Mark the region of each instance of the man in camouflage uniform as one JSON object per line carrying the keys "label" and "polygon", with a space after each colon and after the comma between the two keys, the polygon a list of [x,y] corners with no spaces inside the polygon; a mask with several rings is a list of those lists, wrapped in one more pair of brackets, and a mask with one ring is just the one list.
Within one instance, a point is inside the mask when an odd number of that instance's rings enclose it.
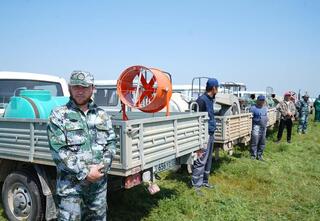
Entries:
{"label": "man in camouflage uniform", "polygon": [[74,71],[71,75],[69,84],[70,98],[69,102],[65,105],[57,108],[53,110],[49,119],[48,128],[48,134],[51,152],[57,169],[57,176],[56,191],[58,198],[58,220],[106,220],[107,199],[107,173],[110,168],[113,156],[115,153],[115,134],[113,130],[110,118],[104,110],[96,106],[91,99],[94,89],[94,81],[93,77],[90,73],[81,71]]}
{"label": "man in camouflage uniform", "polygon": [[271,96],[267,95],[266,101],[268,108],[272,108],[275,107],[275,103],[272,97],[272,94]]}
{"label": "man in camouflage uniform", "polygon": [[256,104],[256,98],[255,94],[250,94],[250,97],[247,101],[247,105],[249,108],[254,105]]}
{"label": "man in camouflage uniform", "polygon": [[308,104],[309,97],[306,93],[302,98],[304,99],[298,101],[296,105],[296,108],[298,112],[299,121],[298,130],[298,134],[302,134],[301,133],[305,134],[307,129],[308,118],[309,114],[309,102]]}

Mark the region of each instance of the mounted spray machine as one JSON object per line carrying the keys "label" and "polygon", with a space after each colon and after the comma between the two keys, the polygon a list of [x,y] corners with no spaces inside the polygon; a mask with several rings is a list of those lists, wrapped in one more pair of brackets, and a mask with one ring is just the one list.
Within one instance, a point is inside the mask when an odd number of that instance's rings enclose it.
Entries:
{"label": "mounted spray machine", "polygon": [[172,92],[172,88],[171,75],[168,73],[158,69],[154,68],[149,68],[142,66],[132,66],[123,71],[119,78],[117,82],[117,92],[121,101],[122,105],[123,120],[128,120],[126,113],[126,106],[131,108],[135,108],[147,113],[154,113],[159,111],[166,107],[166,116],[169,116],[169,103],[171,98]]}

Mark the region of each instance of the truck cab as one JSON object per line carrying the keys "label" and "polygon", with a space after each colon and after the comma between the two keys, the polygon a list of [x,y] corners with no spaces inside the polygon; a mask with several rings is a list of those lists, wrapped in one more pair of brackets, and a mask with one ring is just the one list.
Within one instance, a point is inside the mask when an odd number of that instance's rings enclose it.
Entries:
{"label": "truck cab", "polygon": [[241,92],[246,91],[247,89],[246,85],[244,83],[234,82],[221,82],[219,86],[219,92],[222,93],[229,94],[233,94],[238,97],[241,97]]}
{"label": "truck cab", "polygon": [[0,115],[1,117],[4,113],[5,108],[9,101],[12,96],[19,95],[20,91],[25,89],[40,90],[49,90],[52,96],[69,96],[68,85],[65,79],[60,77],[43,74],[30,73],[26,72],[18,72],[0,71]]}

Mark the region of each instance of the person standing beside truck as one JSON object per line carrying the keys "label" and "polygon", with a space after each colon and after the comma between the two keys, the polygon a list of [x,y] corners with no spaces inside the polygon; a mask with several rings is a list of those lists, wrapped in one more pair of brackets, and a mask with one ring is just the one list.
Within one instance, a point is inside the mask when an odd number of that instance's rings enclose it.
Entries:
{"label": "person standing beside truck", "polygon": [[250,97],[247,102],[248,106],[249,107],[250,107],[256,104],[256,95],[254,94],[250,94]]}
{"label": "person standing beside truck", "polygon": [[291,97],[292,97],[290,92],[286,92],[284,95],[284,100],[280,102],[277,106],[277,110],[279,111],[281,116],[280,123],[277,136],[277,141],[275,142],[279,143],[281,140],[283,132],[285,127],[287,128],[287,142],[290,143],[291,143],[291,138],[293,122],[294,117],[296,110],[295,105],[293,102]]}
{"label": "person standing beside truck", "polygon": [[254,159],[263,160],[263,152],[265,148],[266,139],[266,135],[268,118],[268,110],[266,106],[265,105],[265,100],[266,100],[265,96],[261,95],[257,97],[257,101],[255,106],[254,104],[250,109],[250,111],[253,115],[252,122],[251,145],[251,158]]}
{"label": "person standing beside truck", "polygon": [[320,94],[318,97],[314,102],[315,113],[315,117],[314,121],[316,122],[320,122]]}
{"label": "person standing beside truck", "polygon": [[308,121],[309,111],[310,113],[309,101],[308,103],[309,98],[308,94],[304,94],[302,98],[304,99],[298,101],[296,105],[296,107],[298,114],[299,119],[298,132],[297,130],[298,134],[304,133],[302,134],[305,134],[306,133]]}
{"label": "person standing beside truck", "polygon": [[107,173],[110,168],[115,150],[115,134],[113,130],[110,118],[104,110],[96,106],[91,98],[94,90],[94,78],[89,72],[79,71],[74,71],[71,75],[69,83],[70,99],[66,105],[57,108],[53,110],[49,119],[48,128],[48,133],[50,149],[57,169],[56,193],[58,197],[58,220],[93,220],[106,220],[107,200]]}
{"label": "person standing beside truck", "polygon": [[209,175],[211,170],[214,139],[214,132],[216,128],[216,124],[214,116],[214,103],[215,95],[217,94],[219,85],[218,80],[214,78],[208,78],[206,85],[206,92],[197,99],[196,101],[199,107],[199,112],[208,112],[209,119],[208,124],[209,137],[207,147],[195,162],[194,162],[192,170],[192,185],[198,193],[199,193],[201,187],[212,188],[214,187],[209,182]]}
{"label": "person standing beside truck", "polygon": [[274,103],[274,107],[276,107],[278,105],[279,101],[276,97],[276,94],[273,93],[272,95],[271,93],[271,97]]}
{"label": "person standing beside truck", "polygon": [[267,96],[266,102],[268,107],[271,108],[275,107],[275,103],[272,97],[272,94],[271,96]]}

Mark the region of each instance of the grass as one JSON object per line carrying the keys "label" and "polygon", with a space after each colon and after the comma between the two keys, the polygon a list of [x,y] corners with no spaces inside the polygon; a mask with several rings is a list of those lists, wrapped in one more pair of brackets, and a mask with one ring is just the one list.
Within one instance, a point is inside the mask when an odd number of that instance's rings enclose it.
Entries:
{"label": "grass", "polygon": [[[285,133],[281,144],[274,144],[275,133],[269,134],[266,150],[264,154],[265,162],[250,160],[248,151],[237,147],[233,156],[229,156],[223,153],[219,163],[214,163],[209,181],[217,186],[211,190],[203,190],[204,196],[200,197],[190,187],[190,176],[183,170],[177,173],[169,172],[161,174],[161,180],[157,181],[162,191],[152,196],[148,194],[144,186],[140,186],[127,191],[111,193],[108,200],[109,208],[108,220],[115,221],[168,221],[195,220],[199,221],[232,220],[254,220],[258,221],[267,220],[299,220],[314,221],[319,220],[320,214],[320,125],[310,121],[308,135],[297,135],[294,130],[292,144],[286,144]],[[0,220],[4,220],[2,211],[0,203]]]}
{"label": "grass", "polygon": [[5,217],[5,215],[2,208],[2,204],[0,201],[0,221],[2,221],[6,220]]}
{"label": "grass", "polygon": [[317,125],[310,121],[309,126],[309,134],[297,136],[295,127],[291,144],[286,144],[285,133],[280,144],[274,144],[276,133],[269,133],[268,142],[264,156],[266,160],[265,162],[250,160],[248,151],[237,147],[234,156],[223,154],[219,163],[215,163],[209,180],[217,186],[212,190],[203,190],[204,196],[199,198],[190,187],[190,176],[184,172],[162,174],[162,179],[158,183],[162,191],[158,194],[151,196],[141,187],[112,195],[109,199],[109,220],[118,221],[128,220],[133,221],[137,220],[154,221],[207,220],[211,221],[218,220],[271,220],[302,220],[313,221],[320,220],[320,124]]}

